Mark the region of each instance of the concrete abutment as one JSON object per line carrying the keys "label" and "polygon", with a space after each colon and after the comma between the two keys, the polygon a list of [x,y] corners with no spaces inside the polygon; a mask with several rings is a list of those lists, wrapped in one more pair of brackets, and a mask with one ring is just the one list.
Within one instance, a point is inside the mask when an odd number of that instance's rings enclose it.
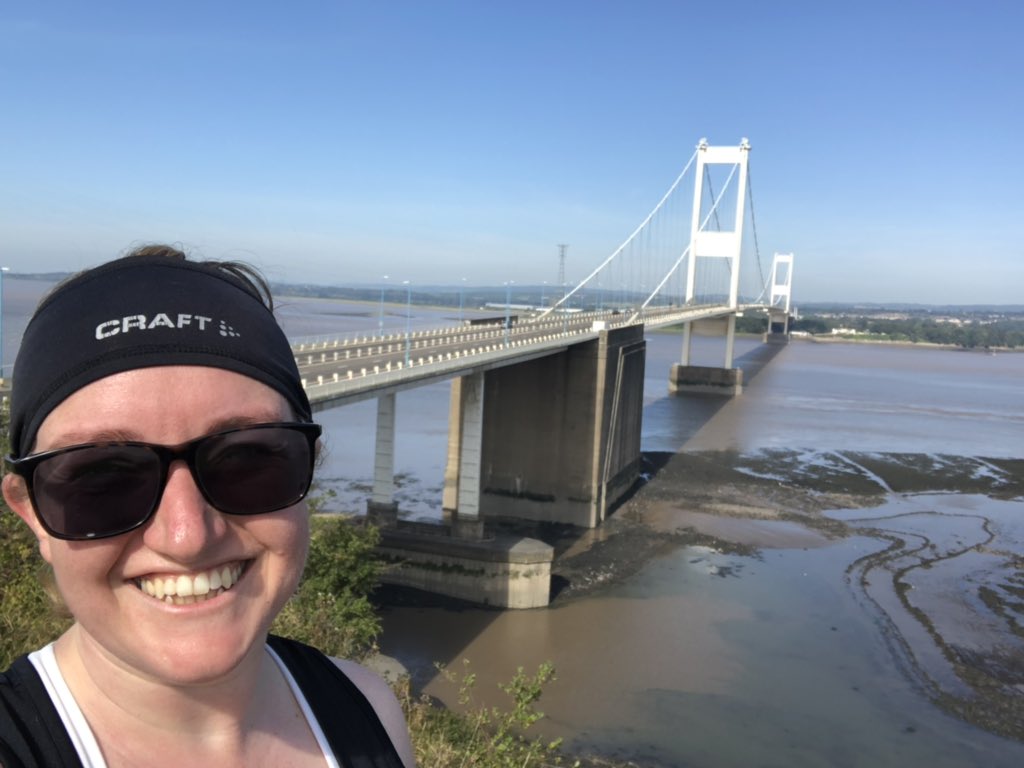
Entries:
{"label": "concrete abutment", "polygon": [[676,364],[670,368],[669,383],[669,391],[673,394],[714,394],[726,396],[734,396],[742,393],[743,383],[743,371],[739,368],[725,368]]}
{"label": "concrete abutment", "polygon": [[418,531],[413,527],[400,526],[382,530],[378,553],[385,563],[382,581],[389,584],[419,589],[480,604],[513,609],[544,607],[550,602],[551,565],[554,553],[551,546],[535,539],[514,537],[467,539]]}

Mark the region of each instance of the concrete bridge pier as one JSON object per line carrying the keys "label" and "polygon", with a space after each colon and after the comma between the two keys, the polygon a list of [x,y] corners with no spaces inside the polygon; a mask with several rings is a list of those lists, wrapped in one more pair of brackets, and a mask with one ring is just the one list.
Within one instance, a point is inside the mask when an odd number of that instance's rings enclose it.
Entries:
{"label": "concrete bridge pier", "polygon": [[[733,367],[736,315],[730,314],[726,317],[691,322],[684,324],[681,363],[672,365],[669,376],[669,391],[673,394],[687,394],[692,393],[734,396],[742,393],[743,383],[743,369]],[[691,340],[694,331],[701,335],[725,336],[726,344],[723,368],[690,365]]]}
{"label": "concrete bridge pier", "polygon": [[373,493],[367,504],[367,517],[370,522],[381,527],[396,527],[398,518],[398,506],[395,500],[394,463],[396,404],[396,394],[390,393],[378,397],[375,448]]}
{"label": "concrete bridge pier", "polygon": [[538,540],[516,535],[493,535],[484,524],[489,520],[522,520],[558,522],[595,528],[639,477],[645,353],[642,325],[600,332],[599,337],[517,364],[469,374],[453,381],[444,495],[445,526],[428,526],[399,522],[394,528],[382,528],[379,552],[388,565],[382,577],[383,581],[486,604],[516,609],[548,605],[553,548]]}
{"label": "concrete bridge pier", "polygon": [[484,532],[483,521],[480,514],[481,456],[483,436],[485,373],[479,372],[452,381],[449,423],[449,449],[442,503],[446,521],[451,525],[453,535],[460,538],[482,539]]}
{"label": "concrete bridge pier", "polygon": [[386,583],[410,587],[464,600],[506,608],[529,608],[546,606],[550,600],[550,580],[553,548],[543,542],[519,536],[487,536],[480,512],[481,447],[483,442],[485,374],[481,371],[452,381],[449,450],[444,493],[445,526],[397,522],[395,526],[382,528],[378,552],[387,564],[381,579]]}
{"label": "concrete bridge pier", "polygon": [[596,527],[639,476],[645,358],[646,346],[641,325],[599,332],[598,338],[569,346],[565,351],[488,372],[484,416],[481,513],[486,518],[566,523],[587,528]]}

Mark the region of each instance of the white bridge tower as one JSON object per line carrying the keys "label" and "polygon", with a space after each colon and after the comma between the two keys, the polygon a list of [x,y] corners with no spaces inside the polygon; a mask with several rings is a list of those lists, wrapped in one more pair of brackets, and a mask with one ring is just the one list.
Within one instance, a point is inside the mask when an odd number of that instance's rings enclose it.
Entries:
{"label": "white bridge tower", "polygon": [[[700,141],[697,148],[695,183],[685,298],[687,305],[693,302],[695,290],[697,258],[728,259],[730,274],[728,306],[735,311],[738,307],[738,300],[741,247],[748,179],[749,141],[744,137],[738,146],[709,146],[705,138]],[[735,188],[735,214],[732,229],[708,230],[704,227],[730,185],[721,190],[719,198],[713,201],[711,209],[701,221],[707,165],[732,165],[730,181],[737,176]],[[732,369],[736,312],[728,315],[725,330],[726,340],[725,369]],[[692,324],[687,322],[684,326],[682,361],[683,366],[689,365]]]}

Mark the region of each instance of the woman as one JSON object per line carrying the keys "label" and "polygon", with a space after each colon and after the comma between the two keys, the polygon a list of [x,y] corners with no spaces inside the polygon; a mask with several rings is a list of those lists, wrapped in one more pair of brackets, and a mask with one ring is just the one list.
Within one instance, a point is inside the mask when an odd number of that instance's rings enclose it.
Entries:
{"label": "woman", "polygon": [[304,496],[309,488],[320,428],[314,423],[288,342],[274,319],[267,286],[256,273],[235,263],[191,262],[175,249],[156,245],[75,276],[46,297],[30,321],[14,369],[11,408],[11,455],[2,490],[9,505],[32,529],[75,623],[51,645],[19,660],[0,679],[0,765],[171,766],[413,766],[412,751],[398,702],[382,680],[362,668],[268,634],[270,624],[299,584],[310,534]]}

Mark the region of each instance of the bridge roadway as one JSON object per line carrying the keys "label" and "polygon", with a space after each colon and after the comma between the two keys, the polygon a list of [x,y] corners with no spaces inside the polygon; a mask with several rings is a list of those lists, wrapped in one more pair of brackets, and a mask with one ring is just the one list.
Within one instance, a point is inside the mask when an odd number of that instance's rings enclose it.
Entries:
{"label": "bridge roadway", "polygon": [[[633,324],[660,327],[691,321],[725,317],[736,311],[724,305],[703,305],[698,307],[675,307],[648,309],[635,320],[632,311],[607,310],[549,315],[545,318],[519,320],[506,329],[501,321],[486,325],[467,325],[380,336],[326,340],[297,344],[293,348],[307,394],[315,410],[344,405],[470,374],[520,363],[555,353],[575,344],[597,338],[602,328],[611,329]],[[748,305],[739,309],[766,309],[759,305]]]}

